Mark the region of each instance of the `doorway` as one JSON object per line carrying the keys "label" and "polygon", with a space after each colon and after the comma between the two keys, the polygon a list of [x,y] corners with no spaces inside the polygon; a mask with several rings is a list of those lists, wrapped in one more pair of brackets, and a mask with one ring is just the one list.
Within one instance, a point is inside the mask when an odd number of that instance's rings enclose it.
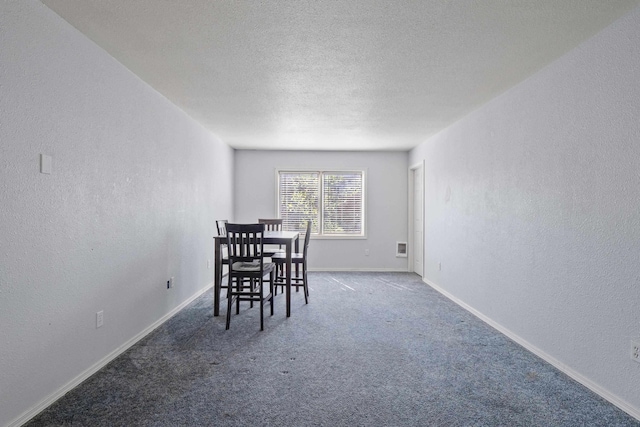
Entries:
{"label": "doorway", "polygon": [[409,263],[408,270],[423,277],[424,241],[424,161],[409,168],[409,236],[410,238]]}

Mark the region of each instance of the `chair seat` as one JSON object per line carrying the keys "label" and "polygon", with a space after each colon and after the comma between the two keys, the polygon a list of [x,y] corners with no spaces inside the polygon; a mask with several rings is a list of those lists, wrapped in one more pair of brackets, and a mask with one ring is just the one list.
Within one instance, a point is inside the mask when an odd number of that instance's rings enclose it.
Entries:
{"label": "chair seat", "polygon": [[265,249],[264,253],[265,257],[271,257],[277,254],[286,254],[286,252],[284,249],[274,248],[265,248]]}
{"label": "chair seat", "polygon": [[[232,267],[233,271],[242,272],[260,272],[260,265],[259,260],[252,262],[235,262]],[[274,265],[273,263],[263,263],[263,269],[262,271],[266,273],[273,269]]]}
{"label": "chair seat", "polygon": [[[275,254],[271,257],[273,262],[278,263],[286,262],[286,252],[281,252],[283,253],[277,253]],[[304,258],[303,254],[299,253],[292,253],[291,258],[292,256],[292,262],[302,262]]]}

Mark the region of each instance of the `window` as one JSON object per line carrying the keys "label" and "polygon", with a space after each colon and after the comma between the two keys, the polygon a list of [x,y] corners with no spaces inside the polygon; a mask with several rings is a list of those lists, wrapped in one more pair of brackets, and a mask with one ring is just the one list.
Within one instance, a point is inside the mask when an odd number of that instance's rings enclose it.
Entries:
{"label": "window", "polygon": [[365,237],[364,204],[364,171],[289,171],[281,170],[277,172],[278,202],[278,217],[283,219],[283,229],[294,231],[304,231],[307,220],[312,219],[312,234],[325,237]]}

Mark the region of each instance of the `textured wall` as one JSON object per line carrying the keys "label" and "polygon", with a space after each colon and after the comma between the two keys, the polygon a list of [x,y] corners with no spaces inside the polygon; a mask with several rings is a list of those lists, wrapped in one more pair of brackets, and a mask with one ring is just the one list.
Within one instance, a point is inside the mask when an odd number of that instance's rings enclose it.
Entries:
{"label": "textured wall", "polygon": [[410,152],[410,164],[426,159],[425,280],[436,285],[535,347],[608,397],[640,417],[640,364],[630,361],[630,338],[640,336],[640,267],[638,262],[640,250],[640,84],[640,8],[634,11],[543,70]]}
{"label": "textured wall", "polygon": [[[408,165],[406,152],[309,152],[236,150],[235,180],[236,192],[234,200],[237,221],[246,222],[256,221],[259,217],[274,217],[276,213],[276,181],[275,170],[280,169],[310,168],[325,169],[366,169],[366,217],[367,239],[313,239],[309,251],[309,269],[407,270],[407,258],[395,258],[396,241],[407,241],[407,189]],[[369,256],[365,255],[365,249],[369,249]]]}
{"label": "textured wall", "polygon": [[[81,374],[210,283],[213,271],[207,269],[207,260],[212,258],[213,218],[232,216],[231,186],[234,152],[37,1],[4,1],[0,3],[0,240],[0,425],[6,425]],[[39,174],[39,153],[53,156],[53,174]],[[104,310],[105,325],[97,330],[95,317],[98,310]],[[165,280],[174,275],[177,287],[167,292]]]}

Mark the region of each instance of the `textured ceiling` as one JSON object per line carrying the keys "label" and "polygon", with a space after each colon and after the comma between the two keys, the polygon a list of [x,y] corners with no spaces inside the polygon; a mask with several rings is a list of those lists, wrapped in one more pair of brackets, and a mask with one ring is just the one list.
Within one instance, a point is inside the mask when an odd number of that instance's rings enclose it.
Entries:
{"label": "textured ceiling", "polygon": [[49,7],[166,97],[230,145],[239,149],[405,150],[411,148],[551,62],[632,9],[640,0],[365,0],[275,0],[271,1],[191,0],[41,0]]}

